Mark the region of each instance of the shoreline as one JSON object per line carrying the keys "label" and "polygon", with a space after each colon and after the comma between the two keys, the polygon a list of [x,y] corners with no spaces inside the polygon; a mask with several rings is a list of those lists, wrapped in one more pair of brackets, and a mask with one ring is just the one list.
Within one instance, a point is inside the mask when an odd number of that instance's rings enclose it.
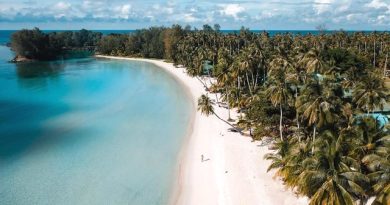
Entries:
{"label": "shoreline", "polygon": [[[168,202],[169,205],[174,205],[178,204],[179,197],[182,190],[182,167],[185,162],[184,158],[186,154],[186,151],[189,146],[189,142],[193,134],[194,128],[195,123],[196,125],[196,112],[197,114],[196,105],[196,99],[190,88],[181,77],[177,75],[181,73],[174,73],[179,70],[179,69],[170,64],[170,65],[162,60],[151,59],[137,58],[117,57],[113,56],[95,55],[96,58],[100,58],[117,60],[138,61],[150,63],[162,69],[176,81],[181,85],[185,93],[191,102],[192,112],[190,120],[190,124],[189,124],[187,129],[186,136],[184,136],[183,143],[180,148],[177,158],[177,162],[174,169],[175,170],[174,177],[174,181],[172,182],[170,194]],[[166,63],[168,65],[162,65]],[[187,74],[184,75],[187,76]]]}
{"label": "shoreline", "polygon": [[[262,146],[260,142],[254,142],[248,137],[241,136],[237,133],[227,132],[228,126],[214,116],[207,117],[202,115],[196,110],[197,100],[200,95],[206,93],[202,84],[195,78],[189,76],[184,72],[184,68],[177,68],[171,63],[167,63],[162,60],[95,55],[95,57],[122,60],[149,62],[163,69],[167,72],[179,82],[192,100],[194,112],[190,120],[192,123],[188,128],[188,134],[185,138],[179,152],[175,182],[173,182],[172,193],[169,200],[170,204],[181,205],[196,205],[200,204],[205,205],[229,204],[234,205],[238,204],[253,205],[263,204],[268,205],[304,205],[309,203],[306,197],[298,197],[290,190],[286,190],[281,180],[273,178],[275,171],[266,172],[267,169],[271,162],[264,159],[263,155],[270,152],[267,146]],[[219,114],[222,118],[227,118],[227,110],[220,107],[214,106],[215,112]],[[237,119],[238,114],[232,110],[231,115],[233,119]],[[215,101],[215,95],[213,94],[208,96]],[[207,161],[201,161],[202,154]]]}

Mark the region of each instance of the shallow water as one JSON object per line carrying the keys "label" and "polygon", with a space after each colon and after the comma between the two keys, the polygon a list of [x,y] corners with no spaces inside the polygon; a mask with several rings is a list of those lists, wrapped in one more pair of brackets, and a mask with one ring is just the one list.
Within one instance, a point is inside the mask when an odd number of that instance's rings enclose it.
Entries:
{"label": "shallow water", "polygon": [[0,46],[0,122],[0,200],[2,205],[15,204],[146,204],[166,204],[171,190],[178,153],[186,133],[191,115],[191,104],[182,87],[169,75],[155,66],[147,63],[111,60],[81,59],[46,63],[12,64],[6,62],[12,55],[8,49]]}

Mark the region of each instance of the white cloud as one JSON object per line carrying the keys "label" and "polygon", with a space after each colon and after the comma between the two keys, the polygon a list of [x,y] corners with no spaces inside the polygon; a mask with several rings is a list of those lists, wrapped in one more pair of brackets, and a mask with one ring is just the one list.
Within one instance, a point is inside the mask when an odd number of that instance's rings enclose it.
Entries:
{"label": "white cloud", "polygon": [[157,0],[149,0],[147,4],[141,0],[63,0],[53,1],[43,0],[33,4],[21,3],[26,0],[5,0],[0,2],[0,23],[18,23],[26,25],[35,25],[42,22],[54,22],[59,23],[63,21],[70,23],[88,24],[88,22],[99,23],[106,23],[121,22],[135,24],[137,28],[153,25],[188,24],[198,27],[206,23],[211,24],[219,23],[225,28],[236,28],[242,25],[253,28],[292,29],[314,29],[316,25],[325,23],[332,29],[344,28],[349,29],[389,29],[390,21],[390,0],[284,0],[226,1],[196,1],[174,0],[163,1]]}
{"label": "white cloud", "polygon": [[132,9],[131,5],[127,4],[122,6],[121,6],[119,10],[120,10],[120,15],[118,16],[124,19],[128,19],[130,14],[131,14],[131,7]]}
{"label": "white cloud", "polygon": [[188,23],[192,23],[198,21],[199,19],[195,17],[194,17],[192,13],[187,13],[189,14],[184,14],[183,18],[184,22]]}
{"label": "white cloud", "polygon": [[352,0],[339,0],[338,2],[338,6],[337,4],[335,11],[341,13],[348,12],[350,9],[352,4]]}
{"label": "white cloud", "polygon": [[315,0],[314,3],[313,7],[317,14],[321,14],[327,12],[331,10],[331,4],[332,2],[333,4],[334,0]]}
{"label": "white cloud", "polygon": [[176,11],[175,10],[173,6],[162,6],[158,4],[155,4],[151,7],[155,10],[152,12],[163,13],[168,14],[172,14]]}
{"label": "white cloud", "polygon": [[390,3],[388,4],[380,0],[372,0],[371,2],[366,4],[367,7],[372,8],[378,9],[384,7],[389,7],[390,5]]}
{"label": "white cloud", "polygon": [[241,13],[245,11],[245,8],[238,4],[227,4],[225,5],[221,5],[222,9],[220,11],[221,14],[227,16],[233,17],[236,20],[240,20],[239,16],[237,16]]}
{"label": "white cloud", "polygon": [[352,5],[353,1],[351,0],[315,0],[313,7],[313,8],[317,15],[320,15],[326,13],[335,13],[335,14],[344,12],[349,11]]}
{"label": "white cloud", "polygon": [[[37,18],[48,16],[52,16],[57,20],[61,19],[65,19],[69,21],[76,18],[84,18],[87,14],[79,8],[81,7],[75,6],[74,6],[68,2],[64,2],[62,1],[57,3],[52,6],[48,6],[44,8],[36,8],[32,9],[33,16]],[[27,11],[26,15],[30,14]],[[24,11],[26,12],[26,8]]]}
{"label": "white cloud", "polygon": [[263,10],[265,11],[263,11],[258,15],[255,16],[255,19],[258,20],[269,19],[275,16],[275,12],[271,11]]}
{"label": "white cloud", "polygon": [[54,5],[54,9],[61,11],[65,11],[71,8],[71,4],[67,2],[58,2],[58,3]]}

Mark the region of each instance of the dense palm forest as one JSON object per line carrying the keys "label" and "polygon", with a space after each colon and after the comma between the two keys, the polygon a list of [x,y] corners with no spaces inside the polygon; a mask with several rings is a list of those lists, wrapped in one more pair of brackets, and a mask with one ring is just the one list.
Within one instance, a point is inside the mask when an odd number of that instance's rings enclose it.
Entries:
{"label": "dense palm forest", "polygon": [[[270,169],[277,169],[277,175],[283,179],[286,185],[300,195],[308,196],[311,204],[366,204],[369,199],[375,199],[374,204],[390,204],[390,132],[385,115],[389,115],[389,82],[386,76],[390,67],[390,32],[357,32],[349,33],[342,31],[315,35],[283,34],[270,35],[266,32],[256,33],[244,28],[235,33],[222,33],[218,24],[213,27],[206,25],[200,30],[175,25],[170,28],[154,27],[137,31],[131,34],[113,34],[101,37],[92,33],[92,44],[96,44],[98,53],[108,55],[141,57],[166,59],[177,65],[183,65],[189,75],[211,77],[215,79],[204,84],[209,92],[221,97],[216,100],[225,102],[228,109],[234,108],[241,114],[238,120],[225,119],[238,131],[250,135],[254,140],[271,139],[273,152],[265,157],[273,162]],[[34,44],[24,42],[21,35],[37,36],[38,40],[42,38],[52,43],[61,35],[45,34],[35,30],[39,35],[30,35],[29,30],[13,36],[13,42],[21,41],[22,50],[29,49],[28,55],[45,55],[41,53],[34,53]],[[206,115],[214,114],[212,101],[206,94],[199,99],[199,110]],[[54,48],[66,47],[63,40]],[[19,46],[13,46],[14,50],[19,51]],[[89,41],[83,41],[86,46]]]}
{"label": "dense palm forest", "polygon": [[[371,196],[376,197],[376,204],[390,204],[390,136],[383,124],[374,117],[373,113],[383,110],[385,105],[389,100],[389,91],[383,78],[387,69],[390,38],[388,33],[374,33],[366,35],[362,33],[355,33],[351,35],[341,32],[330,35],[309,36],[278,35],[271,37],[266,33],[255,34],[243,29],[238,35],[222,35],[217,32],[191,32],[178,43],[178,53],[174,62],[185,65],[191,75],[202,75],[202,62],[208,60],[215,66],[211,74],[218,80],[209,90],[222,93],[223,99],[244,113],[238,125],[248,129],[255,126],[254,138],[259,139],[265,136],[277,138],[273,146],[276,152],[265,157],[273,161],[270,169],[277,169],[277,175],[283,178],[286,185],[300,194],[310,197],[310,204],[353,204],[357,201],[364,205]],[[203,106],[209,105],[207,97],[203,96],[198,103]]]}
{"label": "dense palm forest", "polygon": [[100,40],[103,34],[99,32],[94,32],[83,29],[79,31],[50,32],[46,33],[37,28],[31,30],[25,29],[12,33],[10,47],[15,53],[17,57],[24,58],[28,60],[53,60],[64,57],[66,55],[72,50],[94,50],[97,44]]}
{"label": "dense palm forest", "polygon": [[[245,130],[257,141],[265,137],[274,139],[272,146],[274,152],[264,157],[273,161],[269,169],[277,169],[277,175],[283,179],[286,185],[300,195],[308,196],[311,204],[366,204],[369,199],[375,199],[374,204],[390,204],[390,133],[385,124],[389,121],[381,114],[389,100],[389,90],[385,76],[390,63],[388,59],[390,50],[390,34],[385,32],[375,32],[367,33],[359,32],[349,33],[341,31],[328,34],[311,35],[281,34],[271,36],[266,32],[254,33],[244,28],[236,33],[222,34],[217,24],[214,28],[207,25],[201,30],[182,29],[179,25],[168,28],[152,28],[139,31],[131,35],[112,35],[104,37],[100,43],[100,52],[104,54],[161,58],[171,61],[176,65],[183,65],[191,76],[211,76],[216,80],[207,88],[210,93],[219,93],[222,101],[228,103],[228,109],[235,108],[240,112],[240,118],[235,125]],[[214,114],[213,103],[206,94],[199,99],[199,110],[208,115]],[[210,71],[204,69],[206,63],[213,67]]]}

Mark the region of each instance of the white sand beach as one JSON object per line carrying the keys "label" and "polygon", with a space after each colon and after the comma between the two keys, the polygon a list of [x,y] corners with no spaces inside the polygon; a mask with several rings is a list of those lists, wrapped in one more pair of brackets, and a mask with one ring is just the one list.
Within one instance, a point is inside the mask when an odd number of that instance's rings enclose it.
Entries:
{"label": "white sand beach", "polygon": [[[242,136],[240,134],[227,131],[229,126],[214,116],[207,117],[198,112],[196,112],[192,129],[192,133],[189,134],[188,139],[183,147],[181,158],[178,167],[178,179],[172,200],[172,204],[183,205],[300,205],[308,204],[308,199],[298,197],[290,190],[286,190],[281,180],[274,178],[274,171],[266,172],[270,162],[266,160],[262,157],[267,153],[271,152],[267,146],[261,146],[261,142],[252,142],[251,138]],[[117,57],[97,56],[114,59],[133,60],[148,62],[152,63],[164,69],[178,79],[188,90],[192,96],[195,106],[199,96],[206,93],[205,89],[198,79],[190,77],[185,73],[183,68],[176,68],[171,63],[167,63],[160,60],[141,59]],[[224,119],[228,119],[228,110],[216,105],[214,108],[216,113]],[[231,115],[233,119],[237,119],[237,114],[232,110]],[[215,94],[209,94],[209,97],[215,100]],[[202,161],[202,154],[204,157],[204,161]]]}

